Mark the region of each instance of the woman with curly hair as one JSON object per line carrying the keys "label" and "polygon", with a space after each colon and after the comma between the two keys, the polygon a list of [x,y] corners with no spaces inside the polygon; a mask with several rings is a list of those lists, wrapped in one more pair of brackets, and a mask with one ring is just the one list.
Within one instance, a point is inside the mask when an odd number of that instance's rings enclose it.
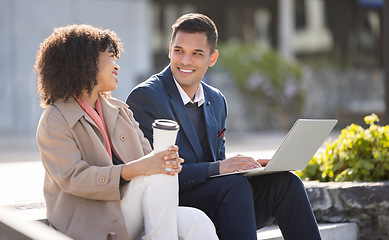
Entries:
{"label": "woman with curly hair", "polygon": [[121,41],[114,32],[93,27],[89,25],[71,25],[54,29],[53,33],[41,43],[34,67],[38,77],[38,88],[41,98],[41,105],[45,108],[37,128],[37,141],[45,170],[44,193],[47,209],[47,218],[51,226],[74,239],[105,239],[109,233],[115,232],[118,239],[135,239],[139,237],[143,239],[217,239],[213,224],[205,214],[197,209],[178,207],[178,191],[177,174],[181,171],[183,159],[178,157],[178,146],[171,146],[168,150],[154,154],[148,141],[144,137],[126,104],[111,97],[108,93],[117,87],[119,66],[114,61],[120,57],[122,49]]}

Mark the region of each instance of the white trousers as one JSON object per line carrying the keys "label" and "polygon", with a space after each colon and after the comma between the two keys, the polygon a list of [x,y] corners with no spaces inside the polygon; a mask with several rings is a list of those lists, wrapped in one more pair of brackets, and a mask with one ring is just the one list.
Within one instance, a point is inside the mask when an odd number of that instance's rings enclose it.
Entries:
{"label": "white trousers", "polygon": [[212,222],[205,213],[197,209],[188,207],[178,207],[178,176],[171,176],[162,174],[147,176],[140,176],[136,177],[130,181],[121,201],[121,208],[125,221],[126,226],[130,239],[159,240],[211,240],[218,239],[215,228]]}

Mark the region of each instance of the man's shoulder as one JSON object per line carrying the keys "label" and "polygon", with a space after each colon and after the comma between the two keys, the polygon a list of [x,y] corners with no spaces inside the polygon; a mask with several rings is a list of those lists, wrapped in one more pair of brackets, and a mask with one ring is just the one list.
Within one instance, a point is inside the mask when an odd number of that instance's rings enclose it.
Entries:
{"label": "man's shoulder", "polygon": [[163,72],[159,73],[151,76],[146,80],[140,83],[132,89],[128,96],[126,103],[131,106],[133,104],[138,102],[139,101],[159,101],[156,99],[158,99],[164,96],[167,96],[167,92],[163,77]]}
{"label": "man's shoulder", "polygon": [[219,89],[208,84],[204,82],[202,82],[203,88],[205,93],[210,96],[219,98],[223,99],[225,98],[223,94]]}
{"label": "man's shoulder", "polygon": [[164,85],[163,76],[163,72],[161,72],[151,76],[146,80],[138,84],[132,91],[132,92],[137,91],[145,91],[147,92],[160,91],[165,87]]}
{"label": "man's shoulder", "polygon": [[143,82],[140,83],[132,89],[129,95],[136,95],[140,94],[144,95],[144,94],[148,95],[150,94],[154,95],[156,93],[161,93],[164,87],[164,85],[162,79],[159,78],[154,75],[148,79]]}

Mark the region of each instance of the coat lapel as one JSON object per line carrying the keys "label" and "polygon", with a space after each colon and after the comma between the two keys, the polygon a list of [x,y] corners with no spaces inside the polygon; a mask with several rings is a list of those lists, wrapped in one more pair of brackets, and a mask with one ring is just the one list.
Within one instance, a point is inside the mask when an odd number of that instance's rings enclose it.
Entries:
{"label": "coat lapel", "polygon": [[84,117],[86,121],[87,121],[93,126],[98,129],[99,129],[97,125],[92,119],[81,107],[76,101],[73,97],[71,97],[66,101],[62,99],[57,100],[54,104],[58,107],[63,114],[70,128],[73,128],[76,123],[80,120],[80,118]]}
{"label": "coat lapel", "polygon": [[199,159],[203,154],[202,148],[199,141],[195,130],[186,108],[183,103],[182,99],[174,82],[170,68],[170,64],[166,70],[165,70],[163,75],[164,83],[168,93],[171,96],[170,103],[174,111],[178,121],[180,125],[180,131],[183,131],[190,143],[193,149],[197,159]]}
{"label": "coat lapel", "polygon": [[107,99],[106,99],[100,95],[99,96],[103,113],[104,119],[106,126],[107,131],[109,136],[112,142],[112,140],[113,132],[115,127],[119,111],[119,109],[113,106],[109,103]]}
{"label": "coat lapel", "polygon": [[[68,124],[70,128],[73,128],[78,121],[83,117],[92,128],[94,132],[95,132],[102,143],[103,144],[105,144],[105,141],[103,133],[101,130],[94,121],[82,108],[73,97],[70,97],[66,102],[62,99],[57,100],[54,104],[57,106],[62,113]],[[109,157],[108,152],[107,155]]]}
{"label": "coat lapel", "polygon": [[[97,132],[100,139],[104,142],[103,134],[101,130],[93,120],[79,105],[74,98],[71,97],[67,102],[60,100],[56,101],[55,103],[60,110],[63,114],[70,128],[72,128],[80,118],[84,117],[87,122],[95,128]],[[109,103],[110,102],[99,94],[99,97],[102,108],[104,119],[109,137],[112,139],[113,133],[116,123],[119,112],[118,108]],[[123,107],[126,107],[127,105],[123,103]]]}

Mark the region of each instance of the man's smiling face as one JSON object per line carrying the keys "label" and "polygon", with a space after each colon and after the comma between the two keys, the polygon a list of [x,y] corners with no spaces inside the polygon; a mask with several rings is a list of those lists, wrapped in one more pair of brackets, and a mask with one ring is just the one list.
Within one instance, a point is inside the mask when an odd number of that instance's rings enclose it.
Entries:
{"label": "man's smiling face", "polygon": [[202,79],[208,68],[213,66],[217,60],[218,52],[216,51],[211,54],[206,34],[204,33],[187,33],[179,30],[170,45],[169,55],[171,66],[171,70],[174,77],[190,98],[192,98],[198,87]]}

